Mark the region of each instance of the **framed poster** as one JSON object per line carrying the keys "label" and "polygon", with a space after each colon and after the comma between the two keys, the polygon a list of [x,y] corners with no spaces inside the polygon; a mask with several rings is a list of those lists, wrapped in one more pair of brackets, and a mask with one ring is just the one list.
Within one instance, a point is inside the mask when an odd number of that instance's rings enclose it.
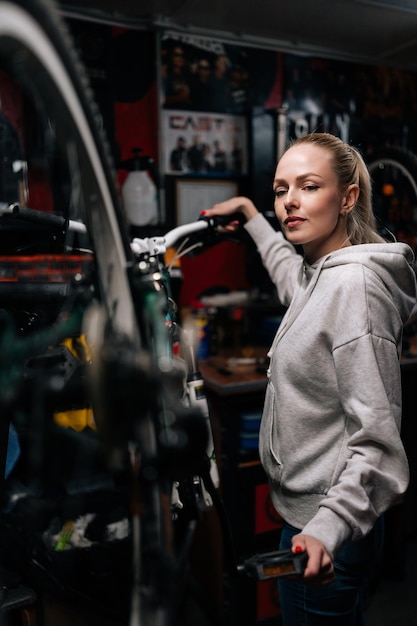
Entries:
{"label": "framed poster", "polygon": [[201,180],[179,179],[176,182],[176,209],[177,225],[185,224],[197,220],[201,210],[209,208],[218,203],[237,195],[238,191],[238,185],[236,181],[216,180]]}
{"label": "framed poster", "polygon": [[217,177],[223,176],[226,178],[236,176],[245,176],[248,172],[248,140],[247,119],[243,116],[206,113],[187,111],[163,111],[161,120],[164,147],[162,169],[166,174]]}

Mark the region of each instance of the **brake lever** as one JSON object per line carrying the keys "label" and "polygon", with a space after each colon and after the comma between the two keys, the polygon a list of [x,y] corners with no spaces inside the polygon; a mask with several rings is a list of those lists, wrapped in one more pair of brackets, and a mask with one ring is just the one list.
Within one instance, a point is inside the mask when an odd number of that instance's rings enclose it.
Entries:
{"label": "brake lever", "polygon": [[243,214],[239,212],[226,215],[216,215],[212,216],[200,215],[198,219],[205,221],[209,224],[209,227],[213,229],[217,229],[218,227],[225,226],[238,222],[238,227],[241,228],[245,221]]}
{"label": "brake lever", "polygon": [[[220,215],[210,216],[200,215],[197,221],[204,221],[208,224],[208,228],[204,233],[203,239],[200,232],[190,236],[189,241],[192,242],[198,239],[200,245],[189,255],[192,256],[197,255],[221,241],[230,241],[238,244],[242,242],[242,239],[239,233],[245,220],[244,216],[240,212],[227,215]],[[234,222],[238,222],[238,228],[233,232],[227,230],[222,228]]]}

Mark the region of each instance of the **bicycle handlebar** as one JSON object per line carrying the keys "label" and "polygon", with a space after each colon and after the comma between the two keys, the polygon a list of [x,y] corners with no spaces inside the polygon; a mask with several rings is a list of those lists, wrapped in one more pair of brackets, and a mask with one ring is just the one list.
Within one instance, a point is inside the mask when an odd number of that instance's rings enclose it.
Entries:
{"label": "bicycle handlebar", "polygon": [[17,203],[10,204],[4,203],[0,203],[0,215],[9,215],[28,222],[41,224],[61,230],[67,230],[83,234],[87,234],[87,229],[84,223],[73,220],[69,220],[62,216],[37,210],[22,206]]}
{"label": "bicycle handlebar", "polygon": [[[196,221],[178,226],[168,232],[164,235],[150,238],[134,238],[131,243],[131,248],[134,253],[138,254],[149,253],[155,255],[164,254],[168,248],[172,247],[183,238],[204,230],[218,231],[218,229],[236,220],[241,225],[244,217],[237,213],[231,215],[210,217],[210,218],[202,216]],[[17,203],[10,204],[4,203],[0,203],[0,215],[10,215],[23,221],[40,224],[61,230],[66,230],[83,234],[87,234],[87,228],[85,224],[81,222],[73,220],[69,220],[62,216],[33,209],[21,205]]]}
{"label": "bicycle handlebar", "polygon": [[131,244],[132,249],[135,253],[139,254],[147,252],[153,254],[164,254],[168,248],[172,247],[183,238],[191,235],[197,232],[205,230],[218,231],[219,228],[237,220],[241,225],[244,219],[242,215],[237,213],[232,215],[222,216],[206,217],[202,216],[196,221],[181,225],[169,231],[164,235],[159,237],[147,238],[142,239],[134,238]]}
{"label": "bicycle handlebar", "polygon": [[149,252],[151,254],[164,254],[167,249],[175,245],[177,241],[193,233],[207,229],[210,224],[206,221],[197,221],[179,226],[169,231],[163,236],[142,239],[138,238],[134,238],[131,244],[132,251],[138,254]]}

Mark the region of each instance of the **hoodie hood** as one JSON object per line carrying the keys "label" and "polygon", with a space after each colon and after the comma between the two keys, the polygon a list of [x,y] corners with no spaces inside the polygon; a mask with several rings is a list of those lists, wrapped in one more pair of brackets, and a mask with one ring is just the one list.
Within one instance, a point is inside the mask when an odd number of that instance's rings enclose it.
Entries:
{"label": "hoodie hood", "polygon": [[392,295],[393,301],[401,317],[403,324],[407,322],[416,304],[417,297],[416,276],[414,265],[415,261],[413,252],[407,244],[401,243],[377,243],[351,246],[334,251],[322,261],[322,271],[327,268],[345,264],[359,263],[377,274],[380,279]]}

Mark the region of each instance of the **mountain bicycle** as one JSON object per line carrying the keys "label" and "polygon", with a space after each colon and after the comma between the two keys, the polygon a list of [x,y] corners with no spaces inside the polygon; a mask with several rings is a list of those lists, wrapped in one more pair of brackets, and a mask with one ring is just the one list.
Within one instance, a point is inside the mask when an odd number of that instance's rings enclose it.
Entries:
{"label": "mountain bicycle", "polygon": [[[68,594],[114,613],[114,619],[133,626],[173,624],[180,600],[189,551],[198,517],[216,498],[216,468],[202,385],[195,370],[187,381],[185,362],[192,361],[193,344],[188,341],[185,359],[174,353],[179,334],[161,254],[149,241],[130,241],[115,179],[110,153],[88,83],[65,28],[54,7],[43,0],[19,0],[0,3],[0,87],[12,96],[22,119],[30,120],[30,134],[20,127],[21,157],[0,172],[7,181],[8,197],[1,198],[0,233],[4,254],[0,279],[1,323],[0,403],[2,416],[2,462],[6,463],[6,442],[10,424],[18,430],[24,454],[23,483],[3,485],[2,562],[22,570],[24,581],[42,591],[43,585],[55,594]],[[58,418],[93,410],[94,434],[62,428]],[[64,550],[79,530],[78,519],[98,514],[83,532],[91,550]],[[66,559],[79,557],[78,580],[59,577]],[[41,197],[40,210],[29,209],[40,179],[50,195]],[[118,541],[99,540],[115,523]],[[212,225],[201,221],[196,228],[213,232]],[[107,520],[116,511],[120,517]]]}

